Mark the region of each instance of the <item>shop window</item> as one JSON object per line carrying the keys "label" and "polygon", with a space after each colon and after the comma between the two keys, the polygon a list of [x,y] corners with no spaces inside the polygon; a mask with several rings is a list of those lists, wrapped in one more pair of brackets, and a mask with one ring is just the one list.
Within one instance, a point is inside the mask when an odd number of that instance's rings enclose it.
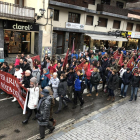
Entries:
{"label": "shop window", "polygon": [[87,15],[86,21],[86,25],[93,25],[93,16],[91,16]]}
{"label": "shop window", "polygon": [[17,4],[21,7],[24,7],[24,0],[15,0],[15,4]]}
{"label": "shop window", "polygon": [[99,22],[98,20],[99,25],[97,25],[103,27],[107,27],[107,25],[108,19],[99,17]]}
{"label": "shop window", "polygon": [[101,4],[105,4],[110,5],[110,0],[102,0],[101,3]]}
{"label": "shop window", "polygon": [[137,24],[136,27],[136,31],[139,32],[140,32],[140,24]]}
{"label": "shop window", "polygon": [[4,33],[4,41],[7,43],[8,47],[8,53],[18,53],[16,54],[20,53],[24,53],[26,54],[30,53],[31,45],[30,47],[31,42],[30,44],[31,37],[31,33],[29,32],[23,32],[15,31],[5,30]]}
{"label": "shop window", "polygon": [[124,7],[124,3],[122,2],[117,1],[116,4],[117,7],[122,8]]}
{"label": "shop window", "polygon": [[95,5],[95,0],[89,0],[88,3],[94,5]]}
{"label": "shop window", "polygon": [[128,22],[127,25],[126,31],[127,30],[132,31],[133,29],[133,23]]}
{"label": "shop window", "polygon": [[69,12],[68,21],[68,22],[79,23],[80,23],[80,14],[74,13]]}
{"label": "shop window", "polygon": [[120,29],[120,27],[121,21],[114,20],[113,27],[115,29]]}
{"label": "shop window", "polygon": [[59,10],[54,10],[54,21],[59,21]]}

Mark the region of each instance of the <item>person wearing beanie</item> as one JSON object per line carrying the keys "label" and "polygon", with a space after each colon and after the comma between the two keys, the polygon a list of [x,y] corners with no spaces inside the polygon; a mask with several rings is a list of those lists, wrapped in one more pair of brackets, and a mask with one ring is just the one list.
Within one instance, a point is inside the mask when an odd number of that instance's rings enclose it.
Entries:
{"label": "person wearing beanie", "polygon": [[46,126],[49,130],[49,134],[50,134],[54,131],[55,127],[53,127],[49,121],[50,117],[50,110],[52,102],[52,98],[53,99],[49,92],[51,92],[46,88],[42,90],[41,94],[41,98],[38,104],[37,108],[37,112],[36,117],[38,121],[39,126],[40,136],[40,137],[36,139],[39,140],[46,138],[45,137],[45,132]]}
{"label": "person wearing beanie", "polygon": [[[39,87],[37,85],[37,79],[34,77],[33,76],[30,80],[30,88],[28,88],[29,93],[30,91],[29,98],[27,105],[27,116],[26,120],[25,120],[21,123],[26,124],[27,124],[29,119],[30,119],[30,118],[32,114],[33,109],[35,113],[36,116],[37,112],[37,108],[39,97]],[[36,120],[36,117],[34,117],[33,120]]]}
{"label": "person wearing beanie", "polygon": [[39,66],[34,66],[32,70],[32,76],[37,78],[38,85],[40,82],[40,71],[38,67]]}

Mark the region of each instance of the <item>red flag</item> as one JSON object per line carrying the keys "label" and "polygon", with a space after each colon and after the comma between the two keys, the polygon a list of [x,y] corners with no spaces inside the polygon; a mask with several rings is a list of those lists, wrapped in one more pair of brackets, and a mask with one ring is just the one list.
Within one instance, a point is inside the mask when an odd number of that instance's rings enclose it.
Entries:
{"label": "red flag", "polygon": [[65,59],[63,63],[63,69],[65,67],[68,62],[68,60],[69,48],[68,49],[68,50],[66,54]]}
{"label": "red flag", "polygon": [[73,47],[71,53],[72,55],[74,52],[75,47],[74,42],[74,38],[73,40]]}
{"label": "red flag", "polygon": [[91,75],[92,73],[90,69],[90,64],[89,62],[87,69],[85,73],[88,80],[90,80]]}
{"label": "red flag", "polygon": [[31,57],[32,61],[33,61],[33,65],[35,65],[34,62],[35,58],[36,59],[40,61],[40,56],[38,54],[37,56]]}
{"label": "red flag", "polygon": [[82,70],[82,69],[86,61],[84,61],[76,67],[74,68],[77,73],[78,70]]}
{"label": "red flag", "polygon": [[115,59],[119,56],[118,53],[118,49],[114,54],[114,59]]}
{"label": "red flag", "polygon": [[118,62],[118,65],[122,66],[123,62],[123,55],[122,53]]}
{"label": "red flag", "polygon": [[131,58],[128,62],[127,65],[128,69],[129,67],[131,71],[132,70],[134,66],[134,58],[132,56]]}

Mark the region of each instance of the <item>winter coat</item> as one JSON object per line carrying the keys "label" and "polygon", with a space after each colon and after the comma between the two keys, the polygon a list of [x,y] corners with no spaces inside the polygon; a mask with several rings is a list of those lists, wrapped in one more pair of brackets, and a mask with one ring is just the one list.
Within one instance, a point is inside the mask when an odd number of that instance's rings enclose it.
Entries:
{"label": "winter coat", "polygon": [[57,92],[58,90],[58,95],[59,97],[64,96],[62,97],[66,96],[67,90],[67,83],[66,79],[61,79],[59,84],[58,87]]}
{"label": "winter coat", "polygon": [[134,87],[139,87],[140,80],[140,76],[133,76],[131,81],[131,85]]}
{"label": "winter coat", "polygon": [[118,80],[118,75],[116,73],[115,75],[111,74],[110,78],[109,76],[108,84],[108,88],[114,90],[117,88]]}
{"label": "winter coat", "polygon": [[27,61],[29,64],[31,69],[33,69],[33,62],[31,58],[27,59]]}
{"label": "winter coat", "polygon": [[25,88],[29,88],[30,86],[30,80],[32,77],[32,75],[28,76],[24,76],[22,83],[22,85],[23,83]]}
{"label": "winter coat", "polygon": [[38,69],[36,69],[32,71],[32,76],[36,78],[37,78],[37,82],[40,83],[40,70]]}
{"label": "winter coat", "polygon": [[[48,86],[48,84],[50,80],[50,76],[49,71],[48,72],[40,76],[42,77],[40,77],[41,83],[41,87],[43,88],[47,86]],[[41,79],[44,78],[44,80]]]}
{"label": "winter coat", "polygon": [[24,64],[23,71],[29,70],[32,71],[30,66],[28,62],[25,66]]}
{"label": "winter coat", "polygon": [[97,72],[93,72],[91,76],[90,81],[92,85],[98,85],[100,81],[101,77],[100,79],[100,74]]}
{"label": "winter coat", "polygon": [[109,61],[107,60],[105,61],[104,59],[102,62],[102,72],[104,73],[106,69],[109,65]]}
{"label": "winter coat", "polygon": [[15,64],[15,66],[20,65],[20,59],[16,58],[15,62],[14,66]]}
{"label": "winter coat", "polygon": [[15,73],[15,68],[11,68],[13,69],[9,69],[8,72],[9,74],[14,75]]}
{"label": "winter coat", "polygon": [[8,66],[6,67],[2,67],[2,71],[7,72],[8,72],[9,68]]}
{"label": "winter coat", "polygon": [[57,70],[58,77],[60,80],[61,72],[61,65],[60,67],[56,67],[56,68],[58,71]]}
{"label": "winter coat", "polygon": [[24,66],[24,63],[21,63],[19,64],[21,69],[23,70]]}
{"label": "winter coat", "polygon": [[85,80],[83,75],[79,76],[76,76],[76,78],[74,86],[75,91],[83,91],[85,88]]}
{"label": "winter coat", "polygon": [[19,69],[21,70],[15,71],[14,76],[15,76],[19,79],[23,78],[22,77],[22,74],[23,72],[21,68]]}
{"label": "winter coat", "polygon": [[37,115],[36,116],[38,120],[39,125],[43,126],[47,126],[49,122],[50,115],[50,111],[52,99],[52,96],[48,94],[50,93],[48,91],[47,95],[40,99],[39,103],[38,104],[37,111]]}
{"label": "winter coat", "polygon": [[76,54],[73,53],[71,56],[72,60],[75,55],[76,59],[78,59],[78,54],[74,53]]}
{"label": "winter coat", "polygon": [[122,80],[124,85],[129,85],[130,82],[132,78],[132,73],[130,71],[129,73],[125,72],[124,73],[122,77]]}
{"label": "winter coat", "polygon": [[28,107],[29,109],[33,109],[37,108],[39,97],[39,87],[34,87],[36,88],[30,88],[30,91],[28,103]]}
{"label": "winter coat", "polygon": [[74,85],[75,77],[75,73],[73,72],[69,73],[67,75],[67,85],[69,86],[73,86]]}
{"label": "winter coat", "polygon": [[53,91],[53,97],[56,98],[58,97],[58,91],[57,91],[59,83],[60,82],[58,78],[55,78],[55,79],[52,77],[49,82],[49,85],[52,87]]}

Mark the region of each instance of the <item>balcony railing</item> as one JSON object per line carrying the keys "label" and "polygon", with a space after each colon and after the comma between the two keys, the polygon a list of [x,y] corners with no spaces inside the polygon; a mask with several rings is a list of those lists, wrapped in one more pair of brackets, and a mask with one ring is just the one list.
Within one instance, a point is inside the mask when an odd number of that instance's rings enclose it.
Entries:
{"label": "balcony railing", "polygon": [[21,7],[18,5],[9,3],[3,2],[0,1],[0,17],[4,17],[17,19],[24,20],[34,20],[35,16],[35,9],[33,8],[25,7]]}
{"label": "balcony railing", "polygon": [[126,9],[119,8],[117,7],[104,4],[98,4],[97,7],[97,11],[102,11],[115,14],[126,16],[128,15],[128,10]]}

